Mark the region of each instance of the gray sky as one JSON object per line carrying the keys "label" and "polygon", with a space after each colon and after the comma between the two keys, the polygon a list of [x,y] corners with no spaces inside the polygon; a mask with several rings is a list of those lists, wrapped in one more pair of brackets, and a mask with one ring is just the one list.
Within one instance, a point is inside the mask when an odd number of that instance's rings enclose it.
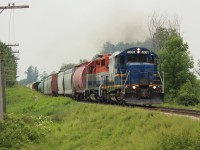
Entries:
{"label": "gray sky", "polygon": [[[165,14],[173,18],[173,16],[178,16],[181,24],[181,33],[184,38],[184,41],[188,43],[190,51],[196,62],[200,57],[199,47],[200,23],[200,2],[196,0],[191,1],[185,0],[103,0],[61,0],[57,1],[53,0],[44,0],[40,1],[30,0],[14,0],[15,5],[29,5],[30,9],[20,9],[14,11],[14,18],[10,10],[5,10],[0,16],[0,41],[7,43],[18,43],[21,45],[13,50],[20,50],[18,65],[18,75],[20,76],[18,80],[26,78],[25,72],[30,65],[37,66],[40,73],[45,71],[49,74],[53,71],[58,71],[62,64],[71,63],[78,63],[80,59],[86,59],[90,60],[94,55],[102,49],[103,44],[107,41],[114,43],[122,42],[130,42],[138,40],[142,41],[149,35],[147,27],[148,17],[152,15],[155,11],[161,14]],[[4,6],[14,2],[13,1],[7,0],[1,0],[0,5]],[[10,35],[9,32],[9,21],[11,21],[10,28]],[[13,17],[14,19],[14,24],[15,31],[13,28]]]}

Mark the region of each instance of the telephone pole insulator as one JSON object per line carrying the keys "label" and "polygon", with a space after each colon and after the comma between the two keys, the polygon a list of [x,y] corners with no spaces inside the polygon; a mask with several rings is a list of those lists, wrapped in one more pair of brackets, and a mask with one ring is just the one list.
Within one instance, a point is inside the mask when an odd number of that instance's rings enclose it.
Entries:
{"label": "telephone pole insulator", "polygon": [[7,44],[5,45],[10,47],[11,46],[19,46],[19,44],[17,43],[13,44]]}
{"label": "telephone pole insulator", "polygon": [[25,5],[17,6],[13,5],[10,5],[6,6],[0,6],[0,9],[18,9],[25,8],[29,8],[29,5]]}

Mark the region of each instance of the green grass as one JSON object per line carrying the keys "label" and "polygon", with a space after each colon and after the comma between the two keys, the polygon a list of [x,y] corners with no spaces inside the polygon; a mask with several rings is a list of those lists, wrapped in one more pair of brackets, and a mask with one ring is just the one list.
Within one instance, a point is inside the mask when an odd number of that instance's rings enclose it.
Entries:
{"label": "green grass", "polygon": [[[10,143],[0,142],[0,147],[4,148],[23,149],[57,149],[61,150],[70,149],[118,149],[120,150],[133,149],[139,150],[144,149],[200,149],[200,121],[185,117],[171,115],[167,115],[157,112],[132,108],[116,106],[96,104],[87,104],[73,101],[69,98],[65,97],[54,97],[46,96],[26,88],[17,86],[17,87],[7,89],[7,116],[4,122],[0,123],[0,140],[11,134],[15,137],[20,132],[19,136],[21,140],[19,138],[9,138]],[[38,101],[33,100],[35,96],[38,96]],[[12,120],[17,125],[13,127]],[[27,133],[23,133],[25,129]],[[6,122],[8,126],[5,127]],[[17,130],[19,132],[13,132]]]}

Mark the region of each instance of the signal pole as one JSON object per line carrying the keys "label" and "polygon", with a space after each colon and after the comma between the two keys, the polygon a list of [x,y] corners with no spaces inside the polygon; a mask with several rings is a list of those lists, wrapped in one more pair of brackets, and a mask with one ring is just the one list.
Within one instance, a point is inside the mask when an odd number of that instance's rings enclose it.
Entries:
{"label": "signal pole", "polygon": [[[4,118],[4,113],[6,113],[6,85],[5,74],[5,70],[3,62],[3,51],[4,50],[0,49],[0,120],[3,120]],[[14,2],[12,5],[8,4],[8,6],[0,6],[0,14],[6,9],[16,9],[29,8],[29,5],[25,5],[15,6]],[[9,45],[5,45],[8,46],[19,46],[19,44],[7,44]]]}

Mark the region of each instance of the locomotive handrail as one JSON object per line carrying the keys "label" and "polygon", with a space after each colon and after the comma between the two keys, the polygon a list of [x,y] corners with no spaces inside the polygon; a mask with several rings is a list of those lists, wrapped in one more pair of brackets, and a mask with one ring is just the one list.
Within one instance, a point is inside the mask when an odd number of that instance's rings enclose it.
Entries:
{"label": "locomotive handrail", "polygon": [[160,74],[157,70],[157,72],[161,80],[162,85],[163,83],[163,79],[162,79]]}
{"label": "locomotive handrail", "polygon": [[164,71],[163,74],[163,79],[162,79],[160,74],[157,70],[157,72],[161,80],[162,86],[162,91],[164,94]]}
{"label": "locomotive handrail", "polygon": [[99,87],[99,97],[101,97],[101,88],[103,84],[103,82]]}
{"label": "locomotive handrail", "polygon": [[125,92],[125,85],[129,76],[130,70],[127,75],[126,79],[124,83],[124,94]]}
{"label": "locomotive handrail", "polygon": [[121,76],[120,74],[121,78],[121,83],[120,88],[121,86],[121,90],[122,92],[122,87],[123,89],[122,84],[123,84],[122,77],[122,70],[121,72]]}
{"label": "locomotive handrail", "polygon": [[102,75],[101,78],[102,78],[102,82],[99,86],[99,97],[101,97],[101,88],[104,83],[105,77],[105,75]]}

